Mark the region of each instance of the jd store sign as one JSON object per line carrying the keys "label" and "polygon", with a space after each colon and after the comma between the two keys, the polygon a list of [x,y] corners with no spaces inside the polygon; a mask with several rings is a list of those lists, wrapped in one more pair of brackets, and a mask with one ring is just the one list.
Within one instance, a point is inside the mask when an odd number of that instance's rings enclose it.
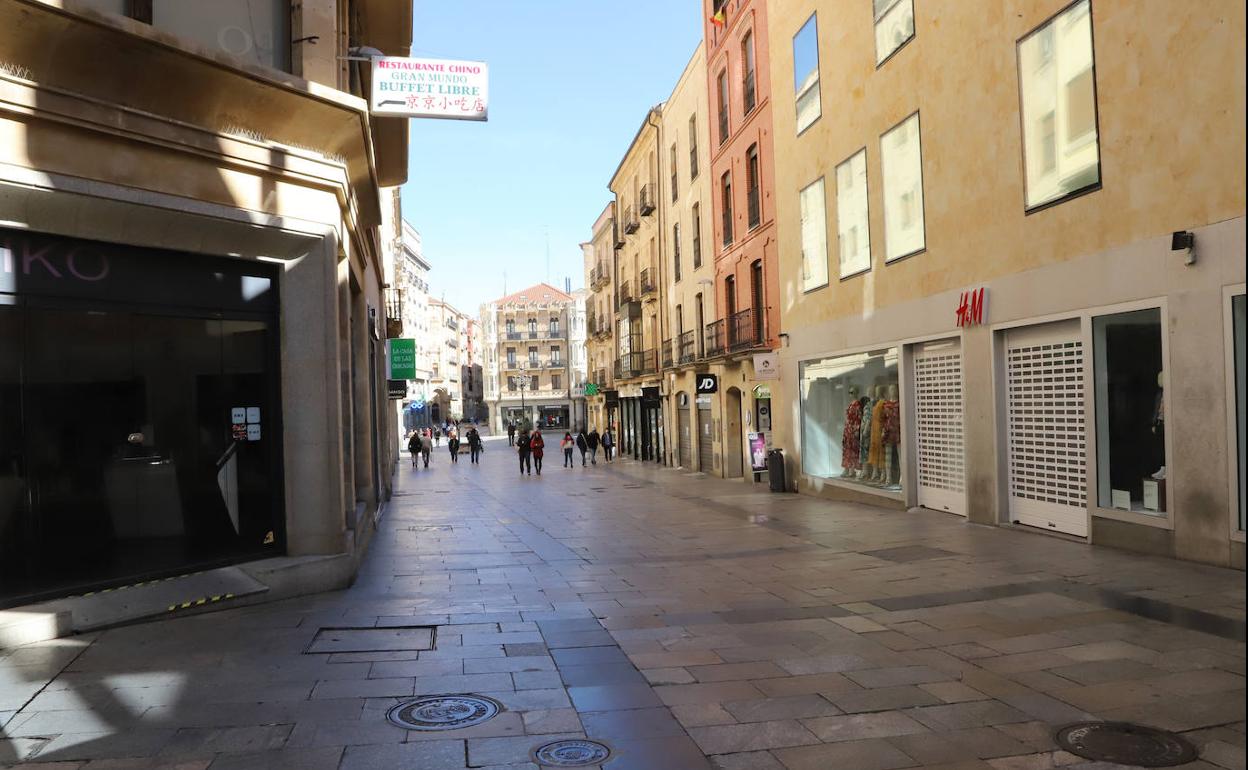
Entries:
{"label": "jd store sign", "polygon": [[707,394],[715,394],[718,390],[718,376],[714,374],[704,373],[696,375],[696,393],[700,395]]}

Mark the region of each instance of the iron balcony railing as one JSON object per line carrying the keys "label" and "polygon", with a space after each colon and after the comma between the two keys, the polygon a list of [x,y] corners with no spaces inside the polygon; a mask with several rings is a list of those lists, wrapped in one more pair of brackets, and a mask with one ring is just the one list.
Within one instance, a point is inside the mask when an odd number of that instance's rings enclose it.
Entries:
{"label": "iron balcony railing", "polygon": [[674,349],[673,340],[669,338],[663,341],[661,349],[662,353],[662,367],[665,369],[674,367]]}
{"label": "iron balcony railing", "polygon": [[561,369],[565,368],[565,363],[561,360],[555,360],[551,359],[546,364],[546,368],[551,369]]}
{"label": "iron balcony railing", "polygon": [[657,291],[657,285],[655,279],[654,273],[651,268],[646,268],[641,271],[640,278],[640,289],[643,297]]}
{"label": "iron balcony railing", "polygon": [[625,243],[621,229],[620,224],[617,220],[613,219],[611,224],[613,240],[613,246],[615,249],[619,249],[623,247]]}
{"label": "iron balcony railing", "polygon": [[640,188],[639,205],[641,215],[649,215],[655,211],[656,205],[653,183],[646,183]]}
{"label": "iron balcony railing", "polygon": [[596,370],[595,375],[595,383],[601,387],[603,387],[609,384],[607,378],[607,371],[604,367]]}
{"label": "iron balcony railing", "polygon": [[522,334],[520,332],[510,331],[506,331],[506,340],[518,340],[522,338]]}
{"label": "iron balcony railing", "polygon": [[720,319],[707,324],[705,328],[705,346],[704,344],[705,357],[710,358],[721,355],[725,352],[726,344],[725,324],[724,320]]}
{"label": "iron balcony railing", "polygon": [[750,308],[736,312],[728,319],[729,349],[735,351],[763,346],[766,340],[766,314],[764,310],[756,313],[754,308]]}
{"label": "iron balcony railing", "polygon": [[680,334],[676,339],[677,353],[676,351],[677,363],[682,364],[687,364],[695,361],[697,356],[696,343],[696,332],[691,330]]}
{"label": "iron balcony railing", "polygon": [[640,224],[636,210],[632,206],[625,208],[624,216],[623,229],[625,234],[631,234],[636,232],[639,228]]}
{"label": "iron balcony railing", "polygon": [[403,290],[391,287],[385,289],[386,321],[386,335],[388,340],[403,337],[403,320],[402,316],[403,300]]}
{"label": "iron balcony railing", "polygon": [[616,370],[615,374],[617,379],[630,379],[640,376],[643,372],[644,353],[627,353],[620,356],[616,362]]}
{"label": "iron balcony railing", "polygon": [[743,103],[744,113],[748,115],[753,110],[756,104],[755,72],[751,70],[745,73],[743,85]]}
{"label": "iron balcony railing", "polygon": [[632,295],[632,285],[630,281],[625,281],[620,283],[619,296],[619,301],[621,307],[638,299]]}
{"label": "iron balcony railing", "polygon": [[653,374],[658,372],[658,357],[656,349],[645,350],[641,354],[641,374]]}
{"label": "iron balcony railing", "polygon": [[747,203],[748,225],[751,230],[758,227],[761,221],[760,195],[760,191],[758,187],[747,190]]}

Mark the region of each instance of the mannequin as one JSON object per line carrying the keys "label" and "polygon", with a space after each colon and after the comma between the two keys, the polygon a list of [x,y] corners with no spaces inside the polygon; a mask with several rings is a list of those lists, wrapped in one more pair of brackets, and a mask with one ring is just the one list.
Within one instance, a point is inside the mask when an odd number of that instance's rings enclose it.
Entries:
{"label": "mannequin", "polygon": [[868,459],[870,470],[868,480],[873,483],[879,483],[887,478],[884,440],[883,439],[889,393],[885,385],[880,385],[875,388],[875,400],[872,406],[872,412]]}
{"label": "mannequin", "polygon": [[1157,436],[1156,451],[1161,459],[1161,467],[1150,476],[1155,480],[1162,480],[1166,479],[1165,449],[1164,378],[1164,370],[1157,375],[1158,391],[1155,400],[1152,422],[1152,432]]}
{"label": "mannequin", "polygon": [[842,460],[843,478],[854,478],[861,468],[859,443],[860,441],[863,406],[858,386],[851,386],[848,391],[850,400],[846,409],[842,439]]}
{"label": "mannequin", "polygon": [[874,390],[868,389],[868,393],[861,398],[862,408],[862,418],[859,439],[859,477],[865,479],[869,478],[873,472],[870,466],[869,456],[874,404]]}
{"label": "mannequin", "polygon": [[900,415],[897,385],[890,384],[887,388],[886,398],[881,418],[881,432],[884,460],[884,468],[880,483],[887,485],[892,485],[898,482],[900,477],[900,464],[898,454],[901,437]]}

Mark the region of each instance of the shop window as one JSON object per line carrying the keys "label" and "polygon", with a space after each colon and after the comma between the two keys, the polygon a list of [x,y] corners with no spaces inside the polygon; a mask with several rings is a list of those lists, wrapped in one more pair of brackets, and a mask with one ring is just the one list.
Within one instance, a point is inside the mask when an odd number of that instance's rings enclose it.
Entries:
{"label": "shop window", "polygon": [[1248,408],[1245,404],[1245,345],[1247,340],[1245,326],[1245,294],[1240,294],[1232,297],[1235,395],[1234,407],[1236,414],[1236,457],[1238,502],[1237,527],[1240,532],[1245,531],[1245,469],[1243,457],[1245,445],[1245,412]]}
{"label": "shop window", "polygon": [[1101,508],[1126,510],[1150,515],[1165,516],[1167,461],[1165,443],[1166,416],[1165,411],[1161,310],[1151,309],[1094,317],[1093,325],[1097,439],[1098,503]]}
{"label": "shop window", "polygon": [[913,37],[915,33],[913,4],[912,0],[873,0],[873,6],[877,65],[881,64]]}
{"label": "shop window", "polygon": [[838,234],[840,276],[844,278],[869,270],[871,265],[866,168],[866,152],[864,148],[836,167],[837,184]]}
{"label": "shop window", "polygon": [[881,137],[881,159],[883,175],[883,191],[885,238],[885,260],[889,261],[913,254],[926,248],[923,213],[923,181],[921,156],[919,114],[915,113]]}
{"label": "shop window", "polygon": [[228,54],[252,63],[284,70],[289,70],[290,26],[290,5],[288,0],[216,0],[212,2],[188,2],[184,0],[155,0],[151,4],[151,22],[154,27],[198,43],[211,51]]}
{"label": "shop window", "polygon": [[803,473],[816,478],[836,478],[890,491],[900,491],[900,449],[901,435],[897,348],[802,362],[800,369]]}
{"label": "shop window", "polygon": [[816,121],[821,115],[821,104],[817,23],[816,15],[812,14],[793,39],[793,63],[796,111],[796,130],[799,134]]}
{"label": "shop window", "polygon": [[811,290],[828,284],[826,217],[824,179],[821,177],[801,191],[799,198],[800,206],[800,222],[803,290]]}
{"label": "shop window", "polygon": [[1080,0],[1020,41],[1018,53],[1027,208],[1034,208],[1095,187],[1100,184],[1100,176],[1092,22],[1089,0]]}

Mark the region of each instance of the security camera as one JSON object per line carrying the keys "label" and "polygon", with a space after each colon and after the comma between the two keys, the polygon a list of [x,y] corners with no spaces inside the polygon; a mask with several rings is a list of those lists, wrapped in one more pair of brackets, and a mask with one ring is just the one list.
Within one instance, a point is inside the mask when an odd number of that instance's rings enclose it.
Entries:
{"label": "security camera", "polygon": [[1196,261],[1196,256],[1194,248],[1195,237],[1193,233],[1189,231],[1177,231],[1172,233],[1171,251],[1182,251],[1186,252],[1185,265],[1193,265]]}

